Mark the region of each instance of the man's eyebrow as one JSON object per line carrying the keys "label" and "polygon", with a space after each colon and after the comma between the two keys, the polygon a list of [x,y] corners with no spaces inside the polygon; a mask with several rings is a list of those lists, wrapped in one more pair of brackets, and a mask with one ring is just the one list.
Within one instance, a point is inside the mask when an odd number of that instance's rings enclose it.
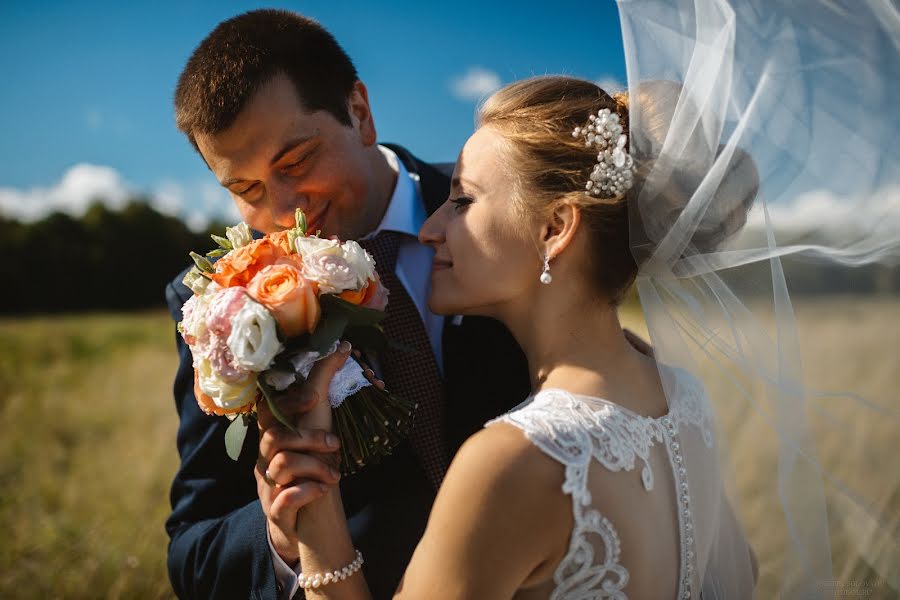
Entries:
{"label": "man's eyebrow", "polygon": [[236,183],[239,183],[244,181],[244,180],[237,178],[229,178],[222,181],[221,180],[220,185],[227,188]]}
{"label": "man's eyebrow", "polygon": [[293,139],[289,141],[274,155],[270,161],[270,166],[275,165],[280,160],[289,152],[293,150],[299,146],[307,143],[314,138],[318,136],[318,131],[309,135],[302,137]]}
{"label": "man's eyebrow", "polygon": [[[270,166],[275,164],[285,156],[286,154],[300,146],[307,143],[318,136],[318,131],[314,133],[303,137],[293,139],[284,144],[282,148],[273,156],[270,162]],[[239,178],[228,178],[220,182],[220,185],[227,188],[234,184],[243,182],[246,180]]]}

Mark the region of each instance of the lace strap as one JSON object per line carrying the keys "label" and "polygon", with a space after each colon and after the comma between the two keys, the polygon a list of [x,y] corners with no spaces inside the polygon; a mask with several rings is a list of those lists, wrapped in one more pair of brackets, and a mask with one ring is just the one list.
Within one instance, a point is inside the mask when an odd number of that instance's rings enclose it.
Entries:
{"label": "lace strap", "polygon": [[498,423],[507,423],[520,429],[529,440],[543,452],[564,466],[576,466],[585,464],[590,460],[592,443],[589,431],[585,428],[575,425],[587,415],[581,415],[582,419],[573,420],[571,411],[582,412],[585,408],[569,394],[561,391],[552,390],[542,392],[511,412],[504,414],[486,423],[485,427]]}

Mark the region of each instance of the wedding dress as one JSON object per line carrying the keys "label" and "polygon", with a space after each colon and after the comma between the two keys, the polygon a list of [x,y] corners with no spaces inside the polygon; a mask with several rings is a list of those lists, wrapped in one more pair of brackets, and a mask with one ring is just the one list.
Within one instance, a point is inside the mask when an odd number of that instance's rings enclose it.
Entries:
{"label": "wedding dress", "polygon": [[[624,537],[619,531],[633,532],[652,516],[665,523],[670,522],[676,534],[670,558],[677,561],[677,580],[670,583],[675,598],[700,597],[698,574],[707,572],[704,566],[713,548],[712,541],[718,530],[729,527],[730,510],[723,501],[722,490],[709,475],[718,469],[712,414],[701,384],[683,370],[661,369],[674,392],[667,415],[656,418],[644,416],[606,400],[555,389],[541,390],[510,412],[485,424],[507,423],[520,429],[541,451],[565,467],[565,477],[562,492],[571,497],[573,525],[567,553],[555,570],[552,599],[579,600],[606,598],[625,599],[631,585],[646,591],[646,582],[635,582],[624,557],[637,558],[648,550],[635,538]],[[689,468],[704,471],[704,487],[691,486],[682,453],[689,450],[694,457],[704,456],[703,462],[694,461]],[[640,510],[643,494],[662,494],[669,502],[655,505],[658,515],[649,515]],[[636,508],[618,512],[619,523],[599,507],[605,499],[617,496],[614,505]],[[613,487],[599,470],[624,474],[640,484],[630,485],[625,481]],[[753,586],[749,555],[742,589],[748,598]],[[659,542],[665,546],[666,535],[660,531]],[[597,479],[604,479],[607,485],[597,486]],[[656,576],[644,569],[643,576]]]}

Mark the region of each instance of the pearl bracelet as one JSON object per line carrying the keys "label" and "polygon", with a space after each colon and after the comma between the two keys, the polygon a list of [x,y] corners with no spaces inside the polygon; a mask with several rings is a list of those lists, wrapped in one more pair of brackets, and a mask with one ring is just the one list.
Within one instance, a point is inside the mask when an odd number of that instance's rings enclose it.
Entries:
{"label": "pearl bracelet", "polygon": [[362,554],[359,550],[356,550],[356,558],[348,565],[342,569],[329,572],[323,574],[319,573],[312,575],[308,575],[304,573],[298,576],[298,580],[299,586],[305,590],[316,589],[327,584],[339,581],[343,581],[359,571],[364,561]]}

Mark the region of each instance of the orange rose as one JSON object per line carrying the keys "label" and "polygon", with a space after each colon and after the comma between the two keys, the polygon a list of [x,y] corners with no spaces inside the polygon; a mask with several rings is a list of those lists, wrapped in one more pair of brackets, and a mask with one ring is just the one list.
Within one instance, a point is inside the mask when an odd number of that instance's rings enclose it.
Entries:
{"label": "orange rose", "polygon": [[288,255],[295,253],[295,250],[291,247],[288,234],[288,229],[274,233],[268,234],[265,237],[271,240],[276,245],[282,249]]}
{"label": "orange rose", "polygon": [[211,279],[223,287],[246,286],[260,270],[275,263],[278,259],[287,255],[281,247],[268,238],[263,238],[254,241],[247,245],[234,250],[215,263],[215,273],[210,275]]}
{"label": "orange rose", "polygon": [[[279,258],[274,264],[285,264],[290,265],[294,267],[302,273],[303,269],[303,261],[301,256],[295,253]],[[315,282],[309,282],[315,285]]]}
{"label": "orange rose", "polygon": [[194,391],[198,404],[202,411],[208,415],[216,415],[220,416],[230,414],[239,414],[243,412],[248,412],[249,408],[253,406],[253,404],[232,409],[223,408],[215,404],[213,398],[202,392],[199,385],[199,376],[195,370],[194,379]]}
{"label": "orange rose", "polygon": [[369,280],[366,285],[359,290],[345,290],[338,295],[339,298],[355,305],[365,305],[370,302],[377,292],[380,284],[377,280]]}
{"label": "orange rose", "polygon": [[290,257],[284,257],[276,264],[268,266],[260,271],[248,284],[248,294],[267,309],[275,319],[285,336],[292,337],[313,331],[321,316],[321,310],[317,295],[317,286],[305,279]]}

